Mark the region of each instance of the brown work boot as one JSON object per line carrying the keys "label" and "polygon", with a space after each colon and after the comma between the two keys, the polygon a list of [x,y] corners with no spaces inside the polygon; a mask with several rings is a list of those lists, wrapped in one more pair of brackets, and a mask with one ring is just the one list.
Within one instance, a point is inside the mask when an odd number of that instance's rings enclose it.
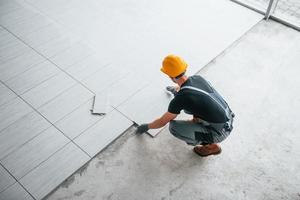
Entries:
{"label": "brown work boot", "polygon": [[198,154],[198,155],[203,157],[211,155],[215,155],[220,154],[222,150],[220,146],[218,144],[214,143],[213,144],[201,145],[195,146],[193,150],[194,150],[194,152]]}

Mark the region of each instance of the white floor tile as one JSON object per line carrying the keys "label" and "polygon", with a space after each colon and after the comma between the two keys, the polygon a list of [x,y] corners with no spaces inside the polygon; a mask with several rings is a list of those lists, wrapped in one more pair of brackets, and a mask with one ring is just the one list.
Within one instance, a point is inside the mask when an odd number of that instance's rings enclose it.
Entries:
{"label": "white floor tile", "polygon": [[106,89],[108,89],[112,84],[120,79],[130,72],[118,67],[114,66],[109,65],[100,70],[96,72],[92,75],[88,77],[81,81],[84,84],[95,93],[100,93]]}
{"label": "white floor tile", "polygon": [[18,120],[5,129],[0,132],[0,160],[2,159],[12,152],[19,148],[24,144],[43,131],[51,126],[51,124],[45,120],[42,116],[35,112],[31,112]]}
{"label": "white floor tile", "polygon": [[1,192],[3,191],[10,186],[16,182],[14,178],[0,165],[0,198],[1,196]]}
{"label": "white floor tile", "polygon": [[[162,116],[168,109],[168,105],[173,96],[165,92],[164,88],[158,85],[152,84],[141,90],[127,101],[117,108],[119,110],[133,121],[139,124],[145,123],[149,123]],[[156,129],[148,131],[151,135],[155,136],[160,129]]]}
{"label": "white floor tile", "polygon": [[135,73],[131,73],[127,75],[125,75],[125,76],[108,87],[107,91],[109,94],[110,99],[110,103],[113,107],[117,107],[136,93],[150,83],[143,77],[139,74]]}
{"label": "white floor tile", "polygon": [[40,164],[70,141],[69,139],[65,137],[62,133],[52,126],[30,141],[13,152],[3,159],[2,158],[1,162],[10,172],[15,178],[19,179],[25,175]]}
{"label": "white floor tile", "polygon": [[127,129],[133,124],[133,123],[123,116],[123,115],[116,111],[113,111],[107,115],[101,120],[87,130],[82,134],[79,137],[75,138],[74,142],[80,146],[83,149],[92,157],[96,155],[98,153]]}
{"label": "white floor tile", "polygon": [[92,49],[80,42],[77,43],[69,47],[67,50],[63,51],[56,55],[50,58],[51,61],[55,63],[61,68],[65,69],[70,66],[79,62],[84,59],[88,56],[94,53]]}
{"label": "white floor tile", "polygon": [[36,31],[21,37],[22,40],[29,45],[34,48],[49,41],[58,37],[61,37],[64,33],[65,31],[61,28],[57,26],[55,26],[52,22],[51,24]]}
{"label": "white floor tile", "polygon": [[45,59],[38,54],[32,50],[28,51],[25,52],[25,53],[15,57],[14,58],[7,61],[8,62],[0,63],[0,79],[5,82],[6,81],[10,79],[19,74],[20,74],[34,66],[40,63],[45,60]]}
{"label": "white floor tile", "polygon": [[72,143],[70,143],[58,152],[57,152],[51,157],[37,168],[32,171],[20,180],[21,184],[24,185],[27,190],[37,199],[41,199],[45,196],[79,168],[90,159],[86,154],[82,152],[79,148]]}
{"label": "white floor tile", "polygon": [[55,125],[62,131],[70,138],[73,139],[98,121],[102,119],[104,116],[94,115],[92,115],[90,109],[92,108],[93,100],[94,99],[90,99],[89,101],[82,105],[71,113],[66,116],[57,122]]}
{"label": "white floor tile", "polygon": [[7,36],[9,33],[8,31],[1,27],[0,28],[0,43],[1,45],[4,41],[5,43],[5,40]]}
{"label": "white floor tile", "polygon": [[30,194],[25,191],[19,183],[16,183],[1,193],[0,194],[0,200],[34,200],[30,195]]}
{"label": "white floor tile", "polygon": [[2,28],[1,32],[0,43],[0,49],[2,49],[6,48],[9,44],[14,43],[16,43],[20,41],[16,40],[16,37],[8,31],[7,30]]}
{"label": "white floor tile", "polygon": [[2,16],[9,13],[13,11],[21,8],[21,7],[18,3],[13,0],[1,0],[0,7],[0,16]]}
{"label": "white floor tile", "polygon": [[78,80],[80,81],[88,77],[101,70],[108,65],[109,62],[105,60],[101,59],[101,56],[97,56],[97,54],[93,54],[83,59],[77,63],[74,64],[65,69],[66,71]]}
{"label": "white floor tile", "polygon": [[57,121],[65,116],[69,113],[76,109],[81,105],[85,103],[89,99],[93,97],[93,94],[88,90],[81,85],[77,84],[71,88],[67,90],[63,93],[44,105],[38,109],[41,113],[44,116],[53,123],[57,122]]}
{"label": "white floor tile", "polygon": [[9,61],[9,60],[14,58],[25,53],[26,53],[31,50],[30,48],[23,43],[17,39],[14,39],[13,41],[1,46],[0,47],[0,63],[3,63]]}
{"label": "white floor tile", "polygon": [[41,63],[20,74],[9,80],[6,83],[9,87],[19,95],[24,93],[34,87],[45,81],[56,74],[57,74],[62,71],[59,69],[54,65],[48,61],[45,61]]}
{"label": "white floor tile", "polygon": [[0,84],[0,106],[5,103],[11,100],[16,97],[16,94],[11,91],[11,90],[1,83]]}
{"label": "white floor tile", "polygon": [[76,82],[69,76],[63,72],[62,72],[58,74],[30,90],[22,95],[23,98],[33,106],[36,108],[38,108],[53,99],[58,95],[67,89],[76,84]]}
{"label": "white floor tile", "polygon": [[23,116],[27,114],[32,111],[32,108],[26,104],[23,100],[17,97],[6,103],[1,105],[0,108],[0,131],[7,127],[19,119]]}
{"label": "white floor tile", "polygon": [[9,24],[5,25],[8,30],[19,37],[23,38],[22,37],[24,36],[39,30],[50,25],[51,21],[45,17],[40,14],[36,14],[31,17],[32,18],[21,20],[23,21],[18,21],[17,23]]}
{"label": "white floor tile", "polygon": [[22,6],[21,8],[14,10],[8,13],[1,16],[0,20],[0,24],[4,26],[5,28],[8,25],[12,25],[22,21],[27,20],[35,16],[37,14],[31,9],[25,8]]}
{"label": "white floor tile", "polygon": [[35,51],[36,50],[43,55],[48,58],[52,57],[55,55],[59,54],[59,53],[64,51],[74,44],[78,42],[79,39],[69,34],[65,34],[63,35],[55,38],[38,46],[35,47]]}

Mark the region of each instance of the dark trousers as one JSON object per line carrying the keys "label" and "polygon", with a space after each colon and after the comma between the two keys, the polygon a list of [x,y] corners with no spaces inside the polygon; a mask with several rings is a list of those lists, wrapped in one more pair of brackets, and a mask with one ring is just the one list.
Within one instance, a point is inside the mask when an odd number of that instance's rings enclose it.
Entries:
{"label": "dark trousers", "polygon": [[[170,133],[179,139],[180,139],[184,141],[189,145],[207,144],[218,143],[226,139],[232,130],[232,128],[233,118],[226,123],[209,123],[209,125],[206,123],[197,122],[180,120],[174,120],[170,121],[169,126]],[[226,128],[229,126],[231,128]]]}

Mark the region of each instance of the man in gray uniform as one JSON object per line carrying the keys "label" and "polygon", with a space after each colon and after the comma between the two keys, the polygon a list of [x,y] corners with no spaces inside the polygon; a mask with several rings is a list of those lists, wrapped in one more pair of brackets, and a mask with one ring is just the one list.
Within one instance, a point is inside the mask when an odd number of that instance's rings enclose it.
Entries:
{"label": "man in gray uniform", "polygon": [[[151,129],[161,128],[162,127],[169,123],[169,130],[174,136],[184,141],[188,144],[194,146],[194,152],[201,156],[215,155],[221,153],[221,148],[219,144],[222,141],[229,135],[233,128],[232,124],[234,115],[226,102],[219,94],[203,77],[196,75],[189,77],[185,75],[187,65],[184,60],[177,56],[173,55],[169,55],[164,59],[161,71],[169,76],[173,82],[177,84],[177,87],[167,87],[167,89],[174,94],[174,97],[170,103],[167,112],[161,117],[148,124],[143,124],[137,127],[137,133],[143,133]],[[188,121],[178,120],[174,120],[182,110],[187,113],[193,115],[193,119]]]}

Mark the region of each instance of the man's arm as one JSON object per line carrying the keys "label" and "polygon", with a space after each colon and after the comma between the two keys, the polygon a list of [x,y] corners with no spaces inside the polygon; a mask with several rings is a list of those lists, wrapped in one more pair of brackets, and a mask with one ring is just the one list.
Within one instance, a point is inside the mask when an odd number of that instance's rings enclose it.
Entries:
{"label": "man's arm", "polygon": [[159,118],[155,120],[149,124],[148,123],[148,128],[151,129],[157,129],[163,127],[172,120],[176,118],[177,116],[177,114],[169,113],[171,112],[167,112]]}
{"label": "man's arm", "polygon": [[137,133],[141,134],[148,131],[150,129],[155,129],[160,128],[164,126],[170,121],[176,118],[177,116],[177,114],[169,113],[171,112],[166,112],[164,115],[157,119],[152,122],[153,123],[147,124],[141,124],[141,125],[137,127]]}

